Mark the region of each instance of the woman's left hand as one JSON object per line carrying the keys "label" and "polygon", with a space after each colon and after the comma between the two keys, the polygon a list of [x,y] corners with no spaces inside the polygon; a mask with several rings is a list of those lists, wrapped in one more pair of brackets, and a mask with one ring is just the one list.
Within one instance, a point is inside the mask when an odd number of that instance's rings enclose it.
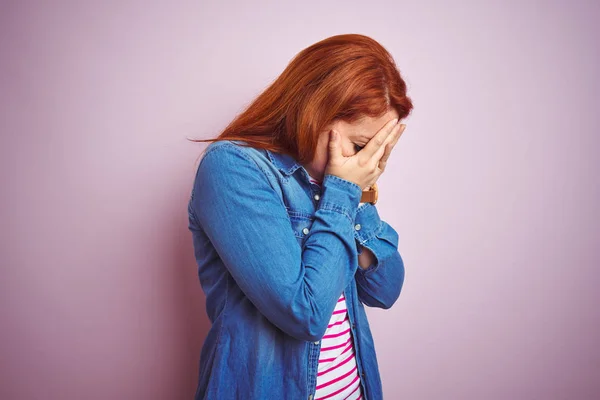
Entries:
{"label": "woman's left hand", "polygon": [[392,150],[402,135],[406,127],[406,124],[401,124],[401,127],[400,127],[398,136],[392,141],[386,145],[385,151],[383,155],[379,161],[379,169],[384,170],[386,166],[387,162]]}

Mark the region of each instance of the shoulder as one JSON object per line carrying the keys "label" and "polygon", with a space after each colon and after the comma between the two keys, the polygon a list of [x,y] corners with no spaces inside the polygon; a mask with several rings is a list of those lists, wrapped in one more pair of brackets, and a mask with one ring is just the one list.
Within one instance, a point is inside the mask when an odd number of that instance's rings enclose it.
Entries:
{"label": "shoulder", "polygon": [[248,146],[246,142],[239,140],[221,140],[210,143],[205,150],[201,163],[210,153],[212,158],[226,159],[233,158],[243,158],[248,161],[252,161],[256,163],[260,166],[261,161],[266,159],[266,152],[262,149],[258,149]]}
{"label": "shoulder", "polygon": [[220,197],[227,196],[240,196],[254,194],[261,189],[281,195],[281,191],[277,177],[270,168],[270,163],[264,150],[242,145],[243,141],[221,140],[212,143],[207,147],[197,169],[192,196],[202,191],[207,197],[212,193]]}
{"label": "shoulder", "polygon": [[238,178],[236,184],[248,184],[256,178],[273,182],[273,177],[268,167],[268,159],[264,150],[251,147],[241,140],[220,140],[211,143],[205,150],[204,154],[198,166],[196,177],[197,179],[209,175],[214,177],[213,179],[221,180],[220,185],[225,185],[233,176]]}

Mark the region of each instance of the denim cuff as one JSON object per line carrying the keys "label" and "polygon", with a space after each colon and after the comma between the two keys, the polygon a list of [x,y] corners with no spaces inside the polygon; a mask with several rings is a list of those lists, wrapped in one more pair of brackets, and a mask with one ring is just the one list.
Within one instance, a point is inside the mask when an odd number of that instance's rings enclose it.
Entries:
{"label": "denim cuff", "polygon": [[[355,218],[355,228],[354,233],[357,250],[357,254],[360,255],[363,251],[365,247],[369,248],[375,257],[374,262],[367,269],[358,268],[362,273],[367,272],[371,272],[378,267],[380,254],[378,254],[377,244],[377,240],[372,240],[377,238],[377,234],[382,229],[382,223],[376,208],[372,203],[365,203],[363,206],[358,208]],[[355,229],[360,225],[360,229]]]}
{"label": "denim cuff", "polygon": [[360,224],[360,228],[355,230],[355,238],[359,244],[363,244],[367,241],[375,237],[378,232],[381,228],[382,223],[376,207],[371,203],[366,203],[357,209],[354,221],[355,225],[355,228]]}
{"label": "denim cuff", "polygon": [[358,206],[362,196],[362,189],[356,183],[346,180],[335,175],[326,174],[322,183],[322,193],[319,208],[336,211],[344,214],[349,218],[351,222],[354,221],[357,212]]}

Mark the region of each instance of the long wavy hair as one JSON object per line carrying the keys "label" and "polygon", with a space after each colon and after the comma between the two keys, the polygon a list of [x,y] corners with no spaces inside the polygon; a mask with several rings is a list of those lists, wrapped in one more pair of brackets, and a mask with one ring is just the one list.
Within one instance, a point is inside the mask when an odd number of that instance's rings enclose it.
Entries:
{"label": "long wavy hair", "polygon": [[212,142],[220,140],[242,140],[250,147],[267,149],[276,152],[289,154],[301,163],[310,162],[314,157],[318,136],[330,123],[339,119],[352,123],[366,116],[381,117],[392,107],[397,109],[400,121],[409,115],[413,107],[411,99],[407,96],[406,85],[390,53],[380,44],[370,37],[358,34],[341,34],[324,39],[304,49],[295,56],[281,74],[240,114],[214,139],[187,139],[196,142]]}

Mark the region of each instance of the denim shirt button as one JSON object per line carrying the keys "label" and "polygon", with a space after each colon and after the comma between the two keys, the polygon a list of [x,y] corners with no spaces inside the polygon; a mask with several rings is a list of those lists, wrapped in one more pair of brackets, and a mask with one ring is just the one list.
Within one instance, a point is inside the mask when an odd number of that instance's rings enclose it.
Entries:
{"label": "denim shirt button", "polygon": [[317,345],[319,344],[319,341],[315,341],[314,344]]}
{"label": "denim shirt button", "polygon": [[354,230],[358,230],[357,231],[361,229],[361,225],[360,224],[356,224],[354,228],[356,229]]}
{"label": "denim shirt button", "polygon": [[308,397],[308,400],[312,400],[313,399],[313,395],[311,393]]}
{"label": "denim shirt button", "polygon": [[314,197],[314,199],[318,201],[320,198],[319,194],[315,194]]}
{"label": "denim shirt button", "polygon": [[305,235],[309,233],[309,229],[305,227],[302,231]]}

